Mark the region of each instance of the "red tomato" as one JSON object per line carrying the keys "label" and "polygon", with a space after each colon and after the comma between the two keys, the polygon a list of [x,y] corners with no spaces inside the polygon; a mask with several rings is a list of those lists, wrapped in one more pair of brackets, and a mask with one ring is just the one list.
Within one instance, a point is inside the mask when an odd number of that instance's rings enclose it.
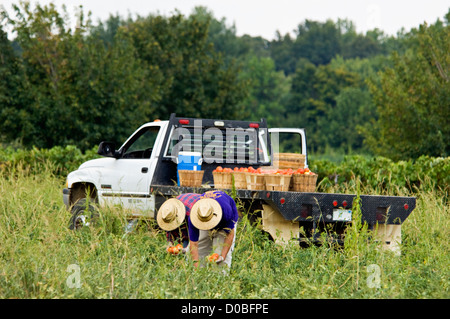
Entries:
{"label": "red tomato", "polygon": [[213,253],[212,255],[208,257],[209,262],[215,262],[219,257],[220,256],[216,253]]}

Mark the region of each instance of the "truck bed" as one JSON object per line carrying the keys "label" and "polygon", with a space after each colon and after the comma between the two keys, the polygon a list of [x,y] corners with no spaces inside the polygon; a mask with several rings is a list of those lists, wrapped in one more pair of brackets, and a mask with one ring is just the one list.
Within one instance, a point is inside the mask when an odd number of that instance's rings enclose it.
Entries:
{"label": "truck bed", "polygon": [[[285,192],[277,191],[236,189],[236,197],[245,202],[256,205],[266,204],[279,211],[283,216],[287,220],[299,222],[318,222],[329,223],[340,222],[333,218],[333,212],[338,209],[345,210],[351,210],[356,194],[320,193],[315,192],[311,193],[289,191]],[[414,209],[416,205],[416,197],[410,197],[389,196],[369,195],[360,195],[360,202],[362,217],[362,221],[368,223],[371,227],[377,223],[384,224],[400,225],[405,221]],[[176,196],[183,193],[202,193],[213,190],[213,188],[199,188],[159,185],[153,185],[151,188],[151,193],[161,197],[167,197]],[[232,189],[225,189],[224,191],[231,194]]]}

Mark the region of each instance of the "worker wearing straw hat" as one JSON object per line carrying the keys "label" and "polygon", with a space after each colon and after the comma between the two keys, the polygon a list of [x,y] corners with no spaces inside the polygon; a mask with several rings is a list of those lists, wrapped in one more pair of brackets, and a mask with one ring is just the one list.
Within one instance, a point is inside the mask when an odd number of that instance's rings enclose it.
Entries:
{"label": "worker wearing straw hat", "polygon": [[189,243],[188,229],[186,219],[189,215],[194,204],[201,198],[201,194],[187,193],[167,200],[162,204],[158,211],[157,222],[161,229],[165,230],[168,244],[168,248],[173,246],[177,243],[182,245],[182,252],[185,252]]}
{"label": "worker wearing straw hat", "polygon": [[188,222],[191,255],[194,261],[194,265],[197,267],[199,262],[205,261],[206,257],[216,253],[219,257],[214,261],[221,266],[225,265],[231,268],[232,253],[234,248],[235,238],[235,227],[238,220],[238,214],[236,205],[233,199],[228,195],[221,191],[211,191],[203,194],[201,198],[192,207]]}

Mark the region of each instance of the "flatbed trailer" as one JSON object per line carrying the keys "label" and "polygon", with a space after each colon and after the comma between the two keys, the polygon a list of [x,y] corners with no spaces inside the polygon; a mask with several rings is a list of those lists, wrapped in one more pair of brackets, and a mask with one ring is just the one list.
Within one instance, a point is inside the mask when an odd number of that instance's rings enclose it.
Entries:
{"label": "flatbed trailer", "polygon": [[[289,191],[285,192],[279,191],[231,189],[224,189],[224,191],[234,196],[241,206],[241,212],[249,215],[250,220],[257,218],[262,218],[263,228],[277,241],[297,240],[301,243],[321,243],[325,232],[328,241],[343,244],[345,228],[353,221],[351,212],[356,194],[346,194],[310,192],[312,193]],[[413,197],[367,195],[360,195],[361,223],[367,223],[370,230],[387,233],[382,240],[385,247],[397,247],[401,241],[400,234],[400,226],[408,217],[415,208],[417,200]],[[151,190],[156,196],[157,207],[166,199],[184,193],[203,193],[213,189],[209,187],[203,188],[184,187],[161,185],[153,185]],[[300,226],[304,231],[300,234]]]}

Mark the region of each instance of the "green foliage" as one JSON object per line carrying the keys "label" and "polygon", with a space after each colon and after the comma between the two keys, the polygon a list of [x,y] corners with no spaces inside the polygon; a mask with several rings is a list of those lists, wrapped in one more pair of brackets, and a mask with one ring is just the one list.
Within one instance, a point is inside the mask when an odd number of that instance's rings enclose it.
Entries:
{"label": "green foliage", "polygon": [[[107,47],[88,34],[91,25],[89,20],[85,20],[82,10],[79,11],[78,26],[74,31],[67,27],[70,22],[65,11],[59,13],[54,5],[43,6],[37,5],[33,11],[28,3],[24,2],[19,6],[14,6],[16,18],[7,17],[17,34],[16,40],[22,50],[20,58],[23,71],[23,88],[19,95],[26,93],[27,102],[18,106],[20,117],[23,127],[19,129],[11,124],[4,128],[9,135],[18,137],[25,146],[48,147],[72,144],[86,150],[105,138],[115,141],[121,141],[152,112],[150,102],[155,99],[155,88],[144,87],[145,73],[134,56],[134,49],[127,40],[119,35],[115,38],[112,46]],[[10,112],[2,112],[2,120],[10,123]]]}
{"label": "green foliage", "polygon": [[442,158],[443,157],[434,158],[427,156],[422,156],[415,160],[402,160],[395,162],[389,158],[381,157],[372,157],[357,155],[345,156],[344,160],[339,164],[326,160],[321,160],[311,161],[310,166],[311,170],[319,174],[318,184],[321,191],[342,191],[348,183],[352,183],[356,180],[360,181],[362,186],[374,189],[379,193],[394,193],[398,194],[407,193],[415,193],[419,191],[427,191],[436,190],[442,192],[443,196],[448,199],[450,194],[450,157]]}
{"label": "green foliage", "polygon": [[[257,227],[251,226],[244,214],[237,226],[236,244],[231,271],[226,277],[212,265],[206,268],[194,270],[192,263],[182,255],[172,256],[165,252],[165,233],[158,229],[154,221],[141,222],[135,231],[125,235],[126,211],[113,207],[101,209],[96,225],[78,232],[70,231],[67,226],[70,216],[61,201],[62,180],[42,169],[38,174],[18,174],[13,178],[0,178],[0,240],[2,244],[0,252],[0,298],[37,298],[41,299],[72,298],[121,299],[125,298],[186,299],[222,298],[235,299],[300,299],[305,298],[397,299],[448,298],[449,258],[447,247],[449,232],[449,208],[436,191],[418,192],[417,207],[402,226],[402,253],[400,257],[378,250],[374,244],[364,239],[364,233],[355,232],[353,237],[347,237],[348,249],[336,249],[326,244],[302,249],[295,245],[281,247],[276,245]],[[371,286],[373,273],[371,266],[379,268],[379,287]],[[76,270],[79,275],[80,287],[74,287]]]}
{"label": "green foliage", "polygon": [[300,58],[304,58],[316,65],[324,65],[329,63],[333,57],[340,53],[341,49],[340,37],[341,35],[340,31],[332,20],[328,20],[324,23],[323,23],[306,19],[305,22],[298,25],[297,33],[297,37],[293,47],[293,52],[296,57]]}
{"label": "green foliage", "polygon": [[298,63],[301,59],[305,59],[317,66],[329,64],[332,60],[338,56],[342,56],[346,59],[363,58],[370,58],[375,57],[381,54],[388,54],[399,47],[397,39],[387,36],[381,31],[377,29],[368,31],[365,35],[356,33],[355,27],[351,21],[344,19],[340,19],[336,22],[329,20],[322,22],[307,19],[298,25],[296,32],[296,37],[292,38],[289,34],[283,36],[277,31],[277,38],[270,42],[269,46],[272,57],[276,63],[278,70],[282,70],[287,74],[293,74],[299,67]]}
{"label": "green foliage", "polygon": [[379,117],[374,125],[366,127],[366,142],[375,153],[395,159],[408,158],[417,158],[424,154],[431,156],[448,156],[450,152],[450,93],[450,57],[448,53],[450,48],[450,25],[439,21],[429,26],[425,23],[411,33],[410,48],[402,55],[392,54],[393,67],[385,70],[381,75],[381,85],[371,84],[370,89],[374,97]]}
{"label": "green foliage", "polygon": [[[344,106],[342,101],[337,109],[337,98],[341,92],[347,87],[357,86],[358,80],[357,74],[348,71],[343,68],[334,68],[330,65],[325,65],[315,66],[307,60],[301,60],[302,66],[298,68],[292,79],[292,87],[290,97],[284,114],[285,118],[285,125],[291,127],[302,127],[307,129],[309,149],[314,152],[321,151],[322,153],[327,144],[338,148],[344,141],[340,140],[336,142],[334,129],[340,126],[349,126],[349,129],[354,129],[354,124],[345,119],[343,123],[332,117],[336,115],[341,116],[341,110]],[[355,118],[361,114],[351,110],[345,110],[345,116],[354,113]],[[335,126],[330,126],[331,122]]]}
{"label": "green foliage", "polygon": [[0,30],[0,45],[6,49],[2,50],[0,90],[0,121],[6,124],[0,128],[0,136],[4,142],[11,142],[17,139],[26,147],[51,147],[57,145],[75,145],[85,151],[105,139],[118,143],[122,142],[133,130],[144,122],[157,118],[166,119],[173,111],[184,116],[238,118],[237,104],[246,96],[246,84],[238,79],[239,68],[233,62],[226,62],[207,40],[209,21],[202,21],[177,15],[171,17],[153,16],[122,22],[112,16],[106,26],[93,27],[91,21],[84,16],[83,9],[79,7],[77,25],[74,30],[69,28],[70,20],[65,8],[59,13],[54,4],[33,7],[27,2],[14,6],[15,18],[5,12],[1,13],[17,34],[15,41],[20,47],[20,56],[14,56],[12,47],[4,32]]}
{"label": "green foliage", "polygon": [[161,16],[150,16],[146,18],[141,18],[127,26],[123,31],[133,42],[138,57],[147,69],[151,70],[152,75],[148,77],[159,82],[159,90],[161,97],[155,104],[156,110],[154,115],[165,120],[173,112],[183,116],[215,118],[217,117],[238,118],[240,113],[236,105],[245,95],[245,84],[238,79],[238,67],[231,62],[225,63],[222,55],[214,51],[214,47],[208,40],[209,19],[197,19],[194,15],[187,19],[180,14],[166,18]]}
{"label": "green foliage", "polygon": [[[115,14],[95,25],[81,7],[76,10],[74,22],[63,5],[60,11],[53,3],[43,5],[20,1],[12,7],[13,15],[6,11],[0,12],[0,142],[6,145],[18,145],[28,148],[50,148],[54,146],[75,145],[84,152],[105,139],[120,144],[140,125],[157,118],[166,120],[173,111],[181,116],[258,120],[264,116],[271,127],[303,127],[307,129],[310,153],[367,153],[384,156],[396,160],[432,156],[448,156],[449,81],[448,58],[449,40],[448,13],[446,22],[439,21],[429,27],[425,23],[417,30],[399,32],[396,37],[388,36],[376,28],[360,35],[351,21],[344,19],[320,21],[307,20],[300,22],[294,35],[277,33],[277,38],[271,41],[258,37],[236,36],[236,25],[227,23],[226,18],[218,19],[205,7],[196,7],[188,17],[176,12],[169,16],[153,15],[123,18]],[[3,30],[12,30],[15,37],[11,42]]]}
{"label": "green foliage", "polygon": [[281,117],[284,111],[284,97],[288,94],[290,85],[289,80],[285,76],[283,72],[275,70],[275,62],[270,58],[258,58],[254,56],[250,56],[245,62],[245,66],[241,73],[242,80],[248,82],[250,87],[247,98],[242,101],[242,109],[247,110],[248,116],[241,119],[247,120],[265,118],[270,128],[283,122]]}
{"label": "green foliage", "polygon": [[99,157],[97,154],[97,147],[83,152],[75,146],[71,145],[64,146],[66,147],[56,146],[50,149],[41,149],[34,147],[31,150],[21,149],[14,150],[11,146],[4,148],[0,148],[0,175],[6,176],[13,175],[18,171],[27,172],[30,174],[37,174],[43,170],[54,175],[62,177],[66,177],[69,172],[75,170],[84,162]]}
{"label": "green foliage", "polygon": [[22,108],[23,105],[27,105],[29,102],[25,92],[25,84],[23,78],[23,68],[19,60],[15,54],[12,44],[7,38],[7,35],[0,24],[0,121],[2,124],[0,127],[0,140],[5,139],[13,141],[22,136],[30,128],[26,120],[28,116],[27,111]]}

